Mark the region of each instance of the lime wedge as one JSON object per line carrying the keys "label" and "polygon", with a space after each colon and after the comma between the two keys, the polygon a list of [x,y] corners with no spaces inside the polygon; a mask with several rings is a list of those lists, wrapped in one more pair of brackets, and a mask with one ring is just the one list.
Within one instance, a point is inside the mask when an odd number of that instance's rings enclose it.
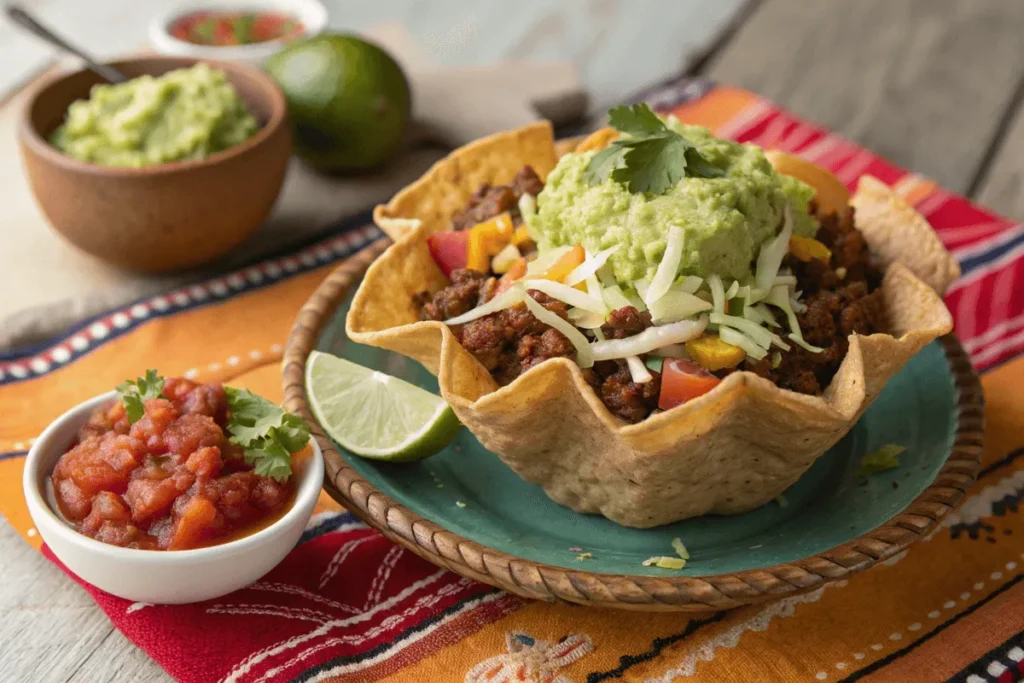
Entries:
{"label": "lime wedge", "polygon": [[330,437],[346,449],[362,457],[393,462],[405,462],[425,458],[439,451],[453,440],[461,426],[453,411],[442,398],[408,382],[325,353],[314,351],[309,356],[306,371],[306,384],[312,413]]}

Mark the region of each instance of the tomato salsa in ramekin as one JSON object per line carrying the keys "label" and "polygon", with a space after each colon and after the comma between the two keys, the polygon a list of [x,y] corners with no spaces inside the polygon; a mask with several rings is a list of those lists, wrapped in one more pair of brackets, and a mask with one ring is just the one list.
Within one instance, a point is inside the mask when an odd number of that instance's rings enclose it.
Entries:
{"label": "tomato salsa in ramekin", "polygon": [[[160,379],[154,372],[146,378],[119,387],[119,397],[94,411],[68,450],[58,460],[50,478],[59,513],[81,534],[111,545],[148,550],[186,550],[221,544],[256,533],[280,519],[295,502],[296,489],[291,465],[308,456],[308,429],[299,418],[248,392],[177,378]],[[294,430],[291,441],[275,437],[275,431]]]}
{"label": "tomato salsa in ramekin", "polygon": [[176,18],[168,27],[168,32],[176,39],[196,45],[215,46],[231,46],[257,44],[272,41],[285,41],[294,39],[303,34],[304,26],[298,18],[285,12],[273,11],[195,11]]}

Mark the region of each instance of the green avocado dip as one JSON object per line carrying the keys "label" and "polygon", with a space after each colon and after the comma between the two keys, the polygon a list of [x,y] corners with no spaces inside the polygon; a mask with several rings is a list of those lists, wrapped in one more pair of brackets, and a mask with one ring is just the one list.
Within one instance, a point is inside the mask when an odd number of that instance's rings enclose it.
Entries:
{"label": "green avocado dip", "polygon": [[143,167],[191,159],[200,159],[244,142],[258,130],[259,125],[223,72],[201,63],[189,68],[172,71],[158,77],[145,75],[120,84],[101,84],[93,87],[88,100],[76,101],[70,105],[65,120],[52,135],[51,143],[63,153],[81,160],[106,166]]}
{"label": "green avocado dip", "polygon": [[807,206],[815,190],[798,180],[776,173],[760,147],[714,138],[706,128],[684,124],[672,117],[663,120],[669,129],[681,135],[712,168],[707,168],[704,176],[685,175],[667,186],[664,193],[634,192],[610,175],[594,185],[586,172],[598,151],[564,155],[548,177],[545,188],[537,197],[537,214],[532,224],[542,251],[552,247],[581,244],[592,254],[619,245],[608,261],[617,282],[626,289],[638,280],[652,277],[665,251],[669,225],[683,228],[683,254],[677,275],[713,275],[748,282],[761,246],[780,232],[787,203],[790,207],[794,234],[812,238],[818,227]]}

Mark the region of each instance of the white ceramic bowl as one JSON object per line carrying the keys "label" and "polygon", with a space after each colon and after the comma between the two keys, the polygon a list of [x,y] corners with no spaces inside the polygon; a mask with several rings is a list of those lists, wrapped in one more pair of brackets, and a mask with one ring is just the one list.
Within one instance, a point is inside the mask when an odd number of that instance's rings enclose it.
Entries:
{"label": "white ceramic bowl", "polygon": [[314,36],[327,28],[328,12],[319,0],[197,0],[189,3],[178,5],[154,18],[149,27],[150,44],[161,54],[192,57],[200,59],[210,59],[245,62],[259,66],[268,58],[283,48],[289,41],[270,41],[258,44],[220,47],[196,45],[173,37],[169,31],[171,24],[179,18],[201,11],[265,11],[286,13],[296,17],[303,27],[300,37]]}
{"label": "white ceramic bowl", "polygon": [[311,516],[322,486],[324,467],[321,452],[314,439],[310,440],[313,457],[306,458],[296,474],[298,487],[294,504],[280,520],[256,533],[228,543],[194,550],[162,551],[131,549],[109,545],[80,534],[58,515],[48,482],[56,462],[74,440],[78,430],[94,410],[115,397],[114,391],[86,401],[70,410],[53,422],[32,445],[27,457],[23,478],[24,494],[37,531],[56,556],[75,574],[104,591],[129,600],[157,604],[183,604],[214,598],[241,588],[257,580],[278,564],[297,543]]}

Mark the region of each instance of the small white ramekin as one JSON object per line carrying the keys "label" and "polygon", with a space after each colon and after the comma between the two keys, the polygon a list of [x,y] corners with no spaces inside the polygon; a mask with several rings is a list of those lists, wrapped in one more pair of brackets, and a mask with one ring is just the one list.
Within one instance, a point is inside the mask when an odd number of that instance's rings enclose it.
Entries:
{"label": "small white ramekin", "polygon": [[170,34],[169,29],[174,21],[195,12],[208,11],[265,11],[286,13],[295,17],[304,26],[299,38],[316,35],[326,28],[328,17],[327,9],[317,0],[195,0],[195,2],[179,5],[155,17],[149,25],[149,40],[158,53],[167,55],[184,56],[196,58],[245,62],[259,66],[269,57],[282,49],[289,41],[271,41],[249,45],[227,46],[222,47],[198,45],[179,40]]}
{"label": "small white ramekin", "polygon": [[23,478],[23,490],[35,528],[57,558],[82,579],[109,593],[132,601],[156,604],[183,604],[215,598],[251,584],[280,563],[298,541],[310,518],[322,487],[324,468],[321,451],[313,438],[310,443],[313,452],[297,470],[297,491],[294,505],[277,522],[249,536],[219,545],[192,550],[168,551],[129,549],[106,544],[80,534],[58,515],[52,495],[48,494],[48,480],[57,461],[74,440],[78,430],[96,409],[116,397],[114,391],[79,404],[54,421],[33,444],[26,460]]}

